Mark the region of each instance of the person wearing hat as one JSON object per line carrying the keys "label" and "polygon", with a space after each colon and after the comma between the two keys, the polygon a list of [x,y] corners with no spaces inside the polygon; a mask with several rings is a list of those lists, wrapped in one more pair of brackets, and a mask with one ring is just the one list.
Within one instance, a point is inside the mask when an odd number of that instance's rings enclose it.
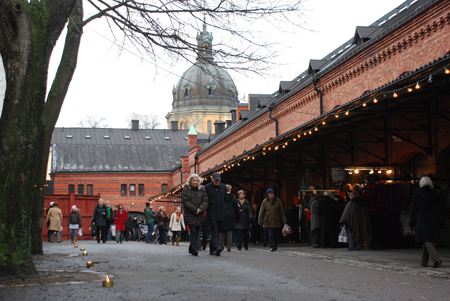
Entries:
{"label": "person wearing hat", "polygon": [[81,216],[77,209],[76,205],[73,205],[70,213],[68,219],[67,226],[70,230],[70,234],[71,242],[76,242],[77,240],[77,232],[79,228],[82,228],[82,221]]}
{"label": "person wearing hat", "polygon": [[282,203],[280,199],[275,197],[274,189],[270,188],[267,191],[267,197],[262,202],[258,220],[258,223],[262,226],[264,221],[264,227],[268,229],[270,249],[271,253],[277,250],[277,244],[279,239],[280,229],[287,221],[284,209]]}
{"label": "person wearing hat", "polygon": [[210,251],[210,255],[220,256],[222,250],[219,241],[219,230],[222,222],[225,218],[225,205],[227,193],[227,189],[225,185],[221,181],[221,176],[217,173],[213,173],[211,177],[211,182],[205,186],[206,191],[208,195],[209,203],[207,210],[207,216],[211,230]]}
{"label": "person wearing hat", "polygon": [[148,226],[148,230],[146,239],[146,243],[151,243],[152,238],[152,234],[154,230],[154,221],[156,217],[155,213],[153,211],[153,205],[151,208],[149,202],[146,202],[146,207],[144,210],[145,218]]}

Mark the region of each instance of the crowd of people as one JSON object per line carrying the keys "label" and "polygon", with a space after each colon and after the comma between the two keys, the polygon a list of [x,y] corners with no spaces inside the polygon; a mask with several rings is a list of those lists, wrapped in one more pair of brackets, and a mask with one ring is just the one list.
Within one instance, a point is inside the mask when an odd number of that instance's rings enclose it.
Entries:
{"label": "crowd of people", "polygon": [[[148,243],[167,244],[171,239],[172,245],[179,246],[180,241],[189,241],[188,253],[198,257],[198,252],[206,249],[209,240],[210,255],[220,256],[223,250],[231,251],[233,243],[239,251],[249,248],[249,234],[256,245],[262,242],[265,247],[268,243],[272,252],[277,251],[278,244],[281,240],[281,227],[287,223],[295,231],[285,238],[290,243],[303,239],[301,233],[306,228],[311,231],[313,248],[338,247],[338,237],[342,234],[344,225],[349,251],[363,250],[363,241],[367,241],[372,233],[372,224],[366,207],[368,202],[363,200],[361,188],[355,184],[352,191],[348,191],[348,202],[337,193],[332,200],[329,191],[314,195],[304,207],[290,206],[286,214],[284,205],[271,188],[267,190],[267,197],[262,201],[260,209],[257,204],[250,205],[244,190],[239,190],[236,196],[232,193],[232,186],[222,184],[220,174],[214,173],[209,184],[202,186],[202,177],[193,173],[184,185],[181,194],[184,214],[179,206],[170,216],[163,205],[155,211],[148,201],[144,210],[145,218],[139,218],[135,215],[131,216],[122,204],[116,205],[116,210],[112,209],[109,202],[100,199],[94,210],[91,227],[98,243],[105,242],[113,236],[119,245],[124,241],[135,241],[141,239]],[[421,266],[427,266],[430,257],[434,268],[441,266],[442,262],[435,248],[435,244],[440,242],[440,232],[445,226],[443,214],[444,202],[441,192],[433,186],[433,181],[424,175],[419,182],[419,187],[414,189],[411,195],[409,222],[409,227],[415,230],[415,242],[422,244]],[[51,202],[46,217],[49,242],[54,243],[56,233],[56,242],[61,242],[62,220],[62,213],[57,202]],[[74,205],[70,213],[67,224],[72,242],[77,240],[77,236],[81,233],[82,221],[79,209]]]}

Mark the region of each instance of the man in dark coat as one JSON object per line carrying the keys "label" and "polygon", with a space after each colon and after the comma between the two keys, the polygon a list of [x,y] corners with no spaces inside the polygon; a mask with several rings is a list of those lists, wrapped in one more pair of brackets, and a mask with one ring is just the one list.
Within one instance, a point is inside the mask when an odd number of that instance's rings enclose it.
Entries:
{"label": "man in dark coat", "polygon": [[411,213],[410,224],[411,228],[415,228],[415,241],[423,244],[421,262],[421,266],[427,266],[429,257],[431,257],[433,264],[433,268],[439,267],[442,263],[440,258],[435,249],[434,244],[440,242],[440,235],[439,231],[445,227],[443,215],[443,201],[439,190],[433,188],[433,183],[429,177],[422,177],[419,183],[420,189],[414,189],[412,202],[411,205]]}
{"label": "man in dark coat", "polygon": [[182,191],[181,195],[181,199],[183,204],[184,210],[184,218],[185,222],[189,227],[190,234],[189,235],[190,238],[189,253],[195,256],[198,256],[197,245],[197,233],[199,232],[200,228],[205,222],[206,217],[205,217],[204,213],[207,209],[208,205],[208,196],[205,187],[201,186],[202,180],[197,174],[192,174],[188,179]]}
{"label": "man in dark coat", "polygon": [[[94,215],[93,213],[92,221],[96,228],[96,230],[97,242],[100,243],[100,239],[105,243],[106,243],[108,230],[106,226],[107,226],[107,207],[103,204],[103,199],[99,199],[97,204],[94,210]],[[101,239],[100,237],[101,234]]]}
{"label": "man in dark coat", "polygon": [[268,229],[269,241],[270,247],[270,251],[273,252],[277,250],[277,245],[279,240],[280,234],[280,229],[286,222],[286,217],[285,212],[280,199],[276,198],[274,193],[274,189],[270,188],[267,191],[267,198],[263,200],[260,211],[258,221],[261,227],[264,221],[264,227]]}
{"label": "man in dark coat", "polygon": [[221,177],[219,173],[214,173],[211,177],[212,182],[206,185],[205,188],[208,195],[209,203],[207,210],[207,216],[211,229],[210,251],[210,255],[220,256],[221,250],[219,243],[219,234],[220,224],[225,218],[225,205],[227,190],[225,184],[220,183]]}
{"label": "man in dark coat", "polygon": [[340,215],[338,215],[338,211],[336,201],[330,198],[330,192],[326,191],[324,193],[324,197],[319,203],[319,212],[322,225],[322,231],[321,240],[323,248],[330,247],[334,248],[337,247],[337,240],[339,233],[339,223]]}
{"label": "man in dark coat", "polygon": [[221,222],[220,231],[220,242],[222,250],[223,250],[226,242],[227,251],[231,251],[232,241],[233,232],[235,228],[235,223],[239,216],[239,211],[236,198],[231,192],[232,187],[230,185],[226,185],[227,189],[227,195],[225,203],[225,219]]}

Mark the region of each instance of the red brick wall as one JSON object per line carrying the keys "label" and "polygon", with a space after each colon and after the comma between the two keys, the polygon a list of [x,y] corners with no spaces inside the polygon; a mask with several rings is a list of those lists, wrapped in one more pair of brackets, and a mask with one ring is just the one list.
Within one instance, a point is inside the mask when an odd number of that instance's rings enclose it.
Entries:
{"label": "red brick wall", "polygon": [[[319,80],[319,86],[324,92],[324,112],[332,110],[335,106],[344,104],[358,97],[366,91],[374,89],[393,80],[403,73],[414,69],[442,56],[450,51],[450,23],[449,19],[450,1],[441,1],[392,32],[388,35],[357,54],[349,60],[330,71]],[[201,173],[267,141],[275,136],[275,123],[268,118],[268,113],[260,116],[218,143],[199,155],[198,162]],[[274,109],[273,114],[279,121],[279,134],[282,134],[318,116],[319,112],[319,96],[310,85],[285,100]],[[363,154],[360,159],[364,160]]]}

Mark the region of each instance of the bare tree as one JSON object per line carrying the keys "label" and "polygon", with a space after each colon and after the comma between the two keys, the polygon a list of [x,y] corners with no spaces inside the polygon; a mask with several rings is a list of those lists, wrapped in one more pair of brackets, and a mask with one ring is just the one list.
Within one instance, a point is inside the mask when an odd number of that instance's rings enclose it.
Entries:
{"label": "bare tree", "polygon": [[[44,205],[44,187],[51,137],[77,64],[79,48],[84,26],[95,20],[102,18],[107,21],[119,46],[133,45],[138,53],[150,56],[156,64],[161,62],[176,63],[180,58],[193,62],[197,57],[201,59],[212,54],[216,61],[224,67],[241,71],[264,72],[276,51],[273,44],[257,38],[257,32],[248,30],[249,24],[261,22],[282,27],[287,24],[302,27],[302,0],[210,0],[207,6],[203,1],[127,0],[86,0],[97,12],[84,19],[83,0],[1,0],[0,5],[0,51],[3,61],[7,85],[0,124],[0,200],[0,275],[8,274],[35,273],[35,268],[30,254],[42,254],[42,213]],[[48,69],[51,53],[66,24],[67,28],[63,53],[54,79],[49,90],[47,86]],[[198,29],[202,23],[223,37],[224,43],[216,43],[214,54],[210,48],[205,49],[201,40],[196,41],[190,34]]]}
{"label": "bare tree", "polygon": [[96,115],[86,115],[84,119],[78,122],[78,125],[82,127],[86,127],[84,126],[86,125],[91,128],[103,128],[108,127],[110,126],[104,123],[102,125],[101,123],[108,120],[104,117],[100,117]]}
{"label": "bare tree", "polygon": [[131,126],[131,121],[134,120],[139,120],[139,128],[142,129],[154,129],[158,128],[161,124],[156,114],[148,113],[150,114],[141,114],[134,112],[132,112],[129,117],[126,120],[127,127],[130,128]]}

